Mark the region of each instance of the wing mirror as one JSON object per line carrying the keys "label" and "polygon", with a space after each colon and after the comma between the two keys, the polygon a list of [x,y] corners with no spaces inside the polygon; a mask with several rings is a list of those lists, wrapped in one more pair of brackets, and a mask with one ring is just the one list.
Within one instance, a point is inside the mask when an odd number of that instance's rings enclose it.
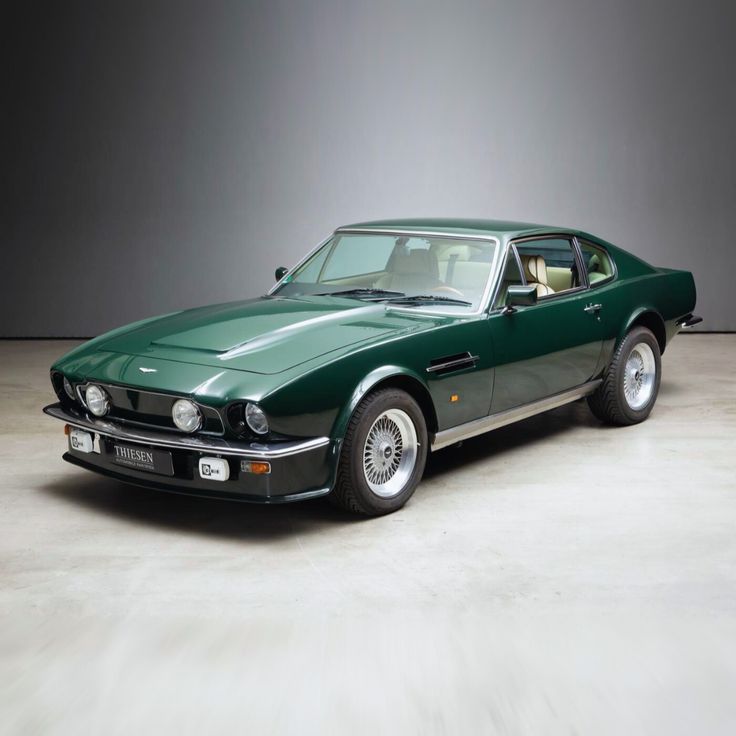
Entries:
{"label": "wing mirror", "polygon": [[503,312],[505,314],[513,313],[517,307],[526,306],[532,306],[537,304],[537,291],[535,285],[528,286],[518,285],[512,285],[508,287],[505,305]]}
{"label": "wing mirror", "polygon": [[275,278],[277,282],[281,280],[288,272],[289,269],[283,266],[280,266],[276,268],[275,273]]}

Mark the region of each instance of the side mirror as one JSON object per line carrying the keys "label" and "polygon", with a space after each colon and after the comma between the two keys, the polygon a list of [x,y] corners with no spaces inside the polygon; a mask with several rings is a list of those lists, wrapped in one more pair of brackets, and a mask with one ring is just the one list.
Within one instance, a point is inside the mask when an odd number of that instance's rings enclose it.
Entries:
{"label": "side mirror", "polygon": [[283,266],[280,266],[276,268],[275,273],[275,278],[277,282],[281,280],[288,272],[289,269]]}
{"label": "side mirror", "polygon": [[503,312],[505,314],[514,313],[516,307],[525,306],[532,306],[537,304],[537,291],[535,285],[529,285],[525,286],[519,285],[512,285],[508,287],[505,305]]}

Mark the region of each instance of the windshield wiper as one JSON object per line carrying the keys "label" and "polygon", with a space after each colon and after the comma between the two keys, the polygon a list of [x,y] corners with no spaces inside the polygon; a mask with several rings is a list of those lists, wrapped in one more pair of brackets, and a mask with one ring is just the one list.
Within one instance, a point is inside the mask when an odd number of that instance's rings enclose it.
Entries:
{"label": "windshield wiper", "polygon": [[438,302],[466,306],[472,306],[472,302],[452,297],[437,295],[412,295],[410,296],[404,296],[390,299],[391,303],[400,303],[415,304],[419,305],[424,304],[429,304]]}
{"label": "windshield wiper", "polygon": [[381,299],[385,298],[398,297],[402,298],[406,296],[403,292],[387,290],[375,288],[356,288],[331,292],[317,293],[312,296],[342,296],[371,297]]}

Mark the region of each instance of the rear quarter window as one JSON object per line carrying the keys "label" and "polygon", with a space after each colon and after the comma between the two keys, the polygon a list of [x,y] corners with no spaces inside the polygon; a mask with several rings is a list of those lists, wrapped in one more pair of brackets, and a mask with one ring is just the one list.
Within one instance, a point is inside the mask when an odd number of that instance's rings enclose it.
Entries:
{"label": "rear quarter window", "polygon": [[584,240],[579,240],[580,248],[584,266],[588,276],[588,281],[591,287],[608,280],[612,279],[615,273],[614,266],[610,256],[604,248]]}

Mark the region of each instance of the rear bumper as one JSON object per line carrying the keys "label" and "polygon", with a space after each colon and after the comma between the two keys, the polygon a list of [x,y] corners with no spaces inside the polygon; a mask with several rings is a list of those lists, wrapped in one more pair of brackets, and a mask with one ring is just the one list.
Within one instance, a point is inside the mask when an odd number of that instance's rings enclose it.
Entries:
{"label": "rear bumper", "polygon": [[701,317],[693,314],[688,314],[676,320],[676,323],[679,329],[684,329],[689,328],[703,321]]}
{"label": "rear bumper", "polygon": [[[96,419],[80,411],[55,404],[43,408],[46,414],[93,435],[93,452],[83,452],[70,446],[63,459],[75,465],[115,479],[154,489],[212,497],[264,503],[282,503],[326,495],[332,488],[339,444],[325,437],[272,443],[236,442],[216,437],[196,437],[129,427],[103,419]],[[113,461],[115,444],[121,442],[137,448],[162,450],[171,453],[173,475],[165,475],[119,465]],[[204,457],[224,458],[229,467],[229,480],[218,481],[202,477],[199,472],[199,460]],[[270,473],[258,475],[246,471],[243,467],[249,461],[270,463]]]}

